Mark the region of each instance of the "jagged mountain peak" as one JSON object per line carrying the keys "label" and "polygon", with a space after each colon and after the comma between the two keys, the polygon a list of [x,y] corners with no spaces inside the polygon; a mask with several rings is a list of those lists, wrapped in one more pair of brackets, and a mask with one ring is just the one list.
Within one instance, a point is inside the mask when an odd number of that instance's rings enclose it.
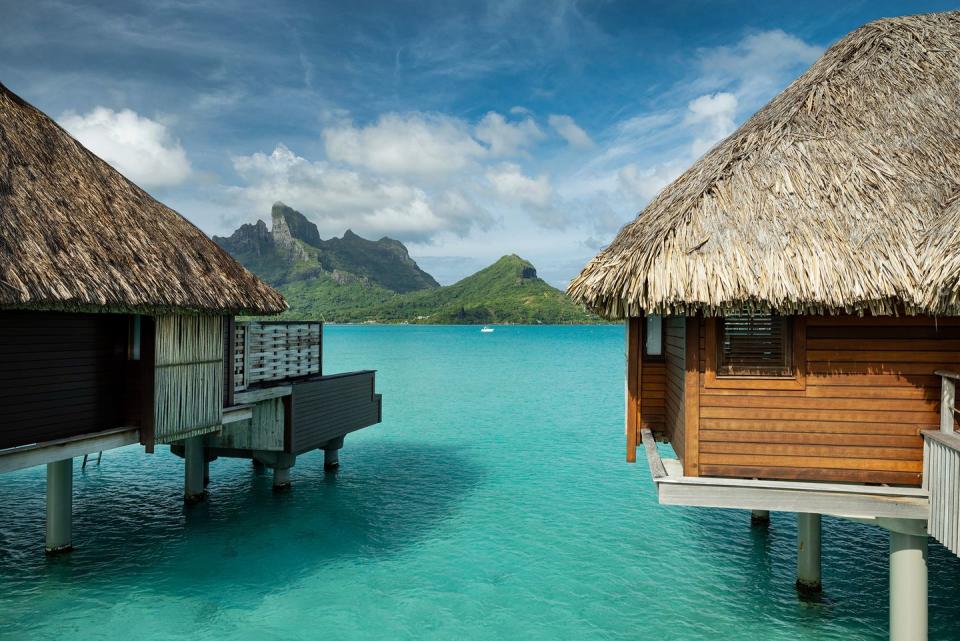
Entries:
{"label": "jagged mountain peak", "polygon": [[439,287],[437,281],[418,266],[400,241],[384,237],[377,241],[365,239],[349,229],[341,236],[323,240],[316,225],[300,212],[277,200],[271,208],[272,227],[269,231],[261,220],[252,225],[243,225],[228,238],[214,237],[214,240],[248,267],[273,285],[278,285],[316,277],[320,273],[333,273],[350,274],[394,292],[402,293]]}
{"label": "jagged mountain peak", "polygon": [[298,211],[278,201],[271,208],[272,226],[272,232],[274,239],[282,244],[289,244],[289,239],[297,239],[316,247],[321,241],[320,235],[317,226]]}

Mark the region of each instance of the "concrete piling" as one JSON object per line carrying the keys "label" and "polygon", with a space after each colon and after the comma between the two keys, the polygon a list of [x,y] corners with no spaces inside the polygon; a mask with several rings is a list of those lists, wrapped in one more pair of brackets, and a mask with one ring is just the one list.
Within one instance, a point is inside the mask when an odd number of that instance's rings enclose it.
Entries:
{"label": "concrete piling", "polygon": [[290,467],[273,467],[273,487],[274,491],[280,491],[289,489],[291,487],[290,474]]}
{"label": "concrete piling", "polygon": [[821,572],[821,515],[810,513],[798,513],[797,571],[796,587],[801,593],[814,593],[822,591]]}
{"label": "concrete piling", "polygon": [[328,442],[324,447],[324,469],[328,471],[335,470],[339,467],[339,451],[343,446],[344,440],[343,436]]}
{"label": "concrete piling", "polygon": [[184,440],[184,499],[189,502],[195,502],[204,500],[206,494],[204,489],[205,463],[205,456],[202,436],[196,436]]}
{"label": "concrete piling", "polygon": [[72,542],[72,498],[73,476],[73,458],[47,463],[47,489],[46,552],[52,554],[67,552],[73,549]]}
{"label": "concrete piling", "polygon": [[891,641],[926,641],[928,637],[928,601],[927,536],[907,534],[890,530],[889,564],[889,624]]}

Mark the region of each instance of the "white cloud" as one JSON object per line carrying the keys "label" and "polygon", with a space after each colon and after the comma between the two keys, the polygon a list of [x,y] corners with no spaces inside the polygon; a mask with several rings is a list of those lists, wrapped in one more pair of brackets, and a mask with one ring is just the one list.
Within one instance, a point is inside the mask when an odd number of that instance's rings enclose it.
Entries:
{"label": "white cloud", "polygon": [[734,94],[726,92],[698,96],[688,104],[688,112],[684,121],[688,126],[695,126],[700,130],[691,145],[691,152],[694,157],[699,157],[708,150],[716,143],[730,134],[735,128],[735,117],[738,100]]}
{"label": "white cloud", "polygon": [[733,86],[741,102],[753,107],[770,98],[774,92],[781,88],[786,80],[800,73],[822,55],[823,48],[808,43],[797,37],[779,30],[769,30],[748,35],[734,45],[702,49],[698,52],[701,72],[698,85],[700,91]]}
{"label": "white cloud", "polygon": [[485,155],[487,149],[471,136],[468,127],[462,120],[447,116],[415,113],[404,115],[392,113],[383,115],[374,123],[364,127],[344,124],[326,128],[323,134],[328,158],[386,175],[415,176],[443,176],[462,171],[472,166],[477,159]]}
{"label": "white cloud", "polygon": [[533,145],[535,142],[544,138],[544,134],[532,119],[526,118],[518,122],[508,122],[503,115],[495,112],[488,112],[475,128],[475,137],[489,146],[490,154],[494,156],[507,156],[514,155]]}
{"label": "white cloud", "polygon": [[59,118],[59,123],[75,138],[134,182],[144,187],[153,187],[174,185],[184,182],[191,172],[191,166],[186,154],[180,143],[172,138],[165,125],[128,110],[116,111],[99,105],[85,116],[69,110]]}
{"label": "white cloud", "polygon": [[685,169],[684,165],[676,161],[673,161],[647,168],[641,168],[635,163],[627,164],[618,171],[617,175],[620,188],[639,199],[644,204],[657,195],[663,188],[677,177]]}
{"label": "white cloud", "polygon": [[567,115],[561,115],[553,114],[548,117],[548,124],[572,146],[583,149],[593,147],[594,143],[587,133],[580,127],[576,123],[573,118]]}
{"label": "white cloud", "polygon": [[525,212],[528,218],[541,227],[546,228],[561,229],[567,226],[570,221],[566,208],[560,206],[549,176],[545,173],[534,177],[527,176],[518,164],[503,163],[487,169],[485,176],[495,195],[505,206]]}
{"label": "white cloud", "polygon": [[518,165],[510,163],[505,163],[487,170],[486,177],[496,193],[500,198],[509,203],[532,206],[539,208],[546,208],[551,205],[553,198],[553,190],[548,176],[543,174],[535,178],[527,177]]}
{"label": "white cloud", "polygon": [[431,192],[399,179],[384,179],[333,166],[325,162],[311,162],[279,144],[271,154],[258,153],[233,158],[234,168],[247,184],[233,189],[237,200],[256,214],[269,210],[271,203],[279,199],[301,211],[317,224],[322,235],[338,235],[348,227],[363,235],[374,237],[389,235],[404,240],[429,241],[434,235],[446,231],[463,236],[475,227],[484,228],[493,221],[488,212],[476,205],[468,195],[453,187]]}

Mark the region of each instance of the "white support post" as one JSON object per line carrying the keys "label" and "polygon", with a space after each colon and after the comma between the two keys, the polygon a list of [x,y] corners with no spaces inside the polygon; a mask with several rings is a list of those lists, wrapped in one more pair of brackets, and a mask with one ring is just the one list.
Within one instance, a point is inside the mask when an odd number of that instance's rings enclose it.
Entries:
{"label": "white support post", "polygon": [[928,581],[927,558],[927,536],[908,534],[890,530],[889,572],[889,624],[891,641],[926,641],[928,637]]}
{"label": "white support post", "polygon": [[273,467],[273,490],[276,491],[286,490],[291,487],[290,474],[290,467]]}
{"label": "white support post", "polygon": [[339,449],[326,449],[324,452],[324,470],[336,470],[339,466]]}
{"label": "white support post", "polygon": [[941,375],[941,410],[940,431],[946,433],[954,433],[954,414],[956,391],[956,384],[954,379],[948,376]]}
{"label": "white support post", "polygon": [[324,447],[324,470],[336,470],[339,466],[339,450],[343,447],[344,437],[341,436],[328,442]]}
{"label": "white support post", "polygon": [[184,496],[186,501],[191,502],[201,501],[205,498],[204,481],[205,453],[204,454],[203,436],[196,436],[184,440]]}
{"label": "white support post", "polygon": [[52,554],[67,552],[73,549],[72,542],[72,497],[73,475],[73,459],[69,458],[47,464],[47,493],[46,552]]}
{"label": "white support post", "polygon": [[798,513],[797,571],[796,588],[801,592],[818,592],[822,590],[821,573],[821,515],[813,513]]}

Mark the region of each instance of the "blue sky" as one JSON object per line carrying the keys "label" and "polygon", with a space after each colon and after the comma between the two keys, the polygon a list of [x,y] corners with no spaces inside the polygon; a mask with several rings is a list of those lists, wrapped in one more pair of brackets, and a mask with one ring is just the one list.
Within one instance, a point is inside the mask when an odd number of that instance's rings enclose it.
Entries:
{"label": "blue sky", "polygon": [[0,40],[0,81],[53,117],[85,144],[210,234],[227,234],[241,223],[269,217],[270,203],[281,199],[316,221],[324,238],[349,228],[368,237],[391,236],[403,240],[423,267],[448,284],[510,252],[533,260],[542,276],[560,287],[669,181],[806,69],[829,45],[862,23],[882,17],[958,8],[956,3],[928,2],[527,2],[256,2],[163,0],[88,3],[0,0],[5,33]]}

